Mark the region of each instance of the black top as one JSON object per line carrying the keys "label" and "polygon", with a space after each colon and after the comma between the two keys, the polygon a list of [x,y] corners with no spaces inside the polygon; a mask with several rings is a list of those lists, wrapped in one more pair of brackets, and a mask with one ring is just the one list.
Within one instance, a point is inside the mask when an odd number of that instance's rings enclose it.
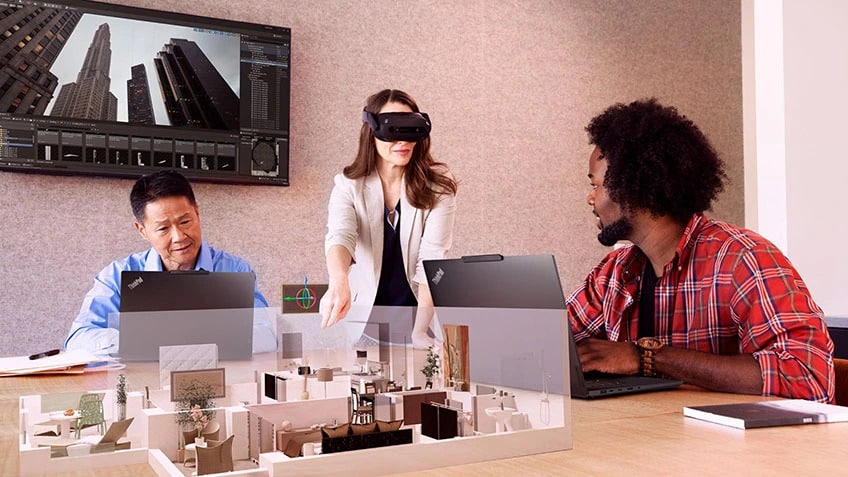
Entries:
{"label": "black top", "polygon": [[400,201],[395,208],[397,219],[396,224],[392,224],[389,219],[390,211],[387,207],[384,212],[384,238],[381,273],[374,305],[379,306],[417,306],[417,301],[408,281],[401,248],[399,231],[401,218],[400,213]]}
{"label": "black top", "polygon": [[650,262],[647,262],[642,276],[639,308],[638,337],[655,337],[655,288],[657,277]]}

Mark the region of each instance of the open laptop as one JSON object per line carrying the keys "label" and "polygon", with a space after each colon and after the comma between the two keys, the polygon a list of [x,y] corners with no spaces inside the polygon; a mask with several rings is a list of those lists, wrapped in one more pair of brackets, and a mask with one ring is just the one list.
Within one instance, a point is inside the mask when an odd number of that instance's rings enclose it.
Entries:
{"label": "open laptop", "polygon": [[253,324],[255,276],[249,272],[217,272],[195,271],[162,272],[144,271],[124,271],[121,275],[121,294],[118,356],[125,361],[158,361],[160,346],[215,343],[218,347],[218,357],[222,360],[246,360],[252,358]]}
{"label": "open laptop", "polygon": [[[495,254],[463,257],[459,259],[425,260],[424,267],[434,304],[438,307],[549,309],[565,310],[565,301],[554,257],[549,255],[505,256]],[[682,381],[640,376],[623,376],[594,373],[584,376],[570,327],[566,325],[568,337],[571,396],[579,398],[596,398],[673,388],[681,385]]]}

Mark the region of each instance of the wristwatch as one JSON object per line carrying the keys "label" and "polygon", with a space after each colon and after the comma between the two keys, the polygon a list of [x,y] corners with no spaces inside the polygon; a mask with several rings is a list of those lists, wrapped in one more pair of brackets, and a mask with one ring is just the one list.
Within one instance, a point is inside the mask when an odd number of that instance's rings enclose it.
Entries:
{"label": "wristwatch", "polygon": [[657,376],[654,358],[657,353],[665,346],[659,339],[652,337],[643,337],[638,339],[635,343],[640,352],[640,364],[642,375],[647,376]]}

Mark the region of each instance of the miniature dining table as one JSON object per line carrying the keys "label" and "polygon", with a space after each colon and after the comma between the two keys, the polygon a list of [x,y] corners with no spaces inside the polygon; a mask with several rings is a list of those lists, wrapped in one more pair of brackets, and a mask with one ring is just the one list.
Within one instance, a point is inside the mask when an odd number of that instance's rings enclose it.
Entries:
{"label": "miniature dining table", "polygon": [[49,419],[45,421],[37,423],[37,425],[48,426],[58,426],[59,430],[59,436],[66,439],[70,437],[70,431],[71,423],[77,420],[80,416],[79,411],[75,410],[72,415],[66,415],[61,411],[53,412],[49,414]]}

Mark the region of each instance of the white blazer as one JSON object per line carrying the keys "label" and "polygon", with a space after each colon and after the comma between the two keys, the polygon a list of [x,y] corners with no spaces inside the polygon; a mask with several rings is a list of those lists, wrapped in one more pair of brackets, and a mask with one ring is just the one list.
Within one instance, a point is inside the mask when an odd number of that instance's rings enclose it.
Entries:
{"label": "white blazer", "polygon": [[[325,239],[325,253],[334,245],[340,245],[346,248],[354,260],[349,276],[351,291],[351,304],[373,306],[379,282],[382,263],[384,220],[384,199],[380,178],[376,172],[367,177],[350,180],[342,174],[336,174],[328,208],[328,232]],[[433,209],[417,209],[408,203],[404,181],[401,185],[400,209],[400,243],[408,281],[417,298],[418,287],[414,285],[426,282],[422,261],[426,259],[443,259],[451,247],[456,208],[455,195],[441,195]]]}

